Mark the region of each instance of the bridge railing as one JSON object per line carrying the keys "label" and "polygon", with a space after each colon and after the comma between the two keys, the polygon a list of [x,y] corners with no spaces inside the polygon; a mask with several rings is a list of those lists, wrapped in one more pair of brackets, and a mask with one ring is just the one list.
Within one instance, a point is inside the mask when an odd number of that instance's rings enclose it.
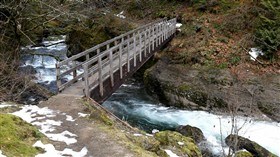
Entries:
{"label": "bridge railing", "polygon": [[[172,19],[168,21],[164,20],[160,21],[135,30],[121,36],[121,38],[115,42],[114,46],[110,48],[105,50],[100,54],[95,56],[88,61],[83,64],[84,76],[84,91],[86,96],[90,96],[90,92],[94,89],[99,86],[99,92],[102,97],[104,93],[104,81],[109,78],[111,86],[113,87],[115,82],[114,73],[118,72],[121,79],[123,78],[123,68],[126,67],[126,72],[129,73],[131,68],[136,66],[136,61],[142,62],[145,57],[151,53],[165,41],[176,32],[176,19]],[[90,76],[95,75],[94,78]]]}
{"label": "bridge railing", "polygon": [[[57,86],[59,91],[60,91],[74,83],[83,77],[85,77],[85,74],[90,75],[98,72],[99,76],[99,82],[109,77],[113,80],[112,72],[113,74],[116,69],[122,69],[123,65],[130,61],[132,55],[135,63],[137,54],[128,55],[128,59],[124,62],[122,55],[131,53],[129,51],[136,49],[137,46],[141,45],[141,53],[144,49],[144,55],[146,55],[148,50],[149,53],[157,47],[163,41],[172,35],[175,31],[176,23],[176,19],[172,19],[167,21],[165,18],[160,20],[156,21],[140,27],[93,47],[60,62],[56,64],[57,80]],[[97,85],[96,81],[92,81],[95,83],[89,83],[89,90],[85,89],[85,91],[90,91],[90,89],[96,87]],[[119,64],[118,68],[113,67],[113,61],[117,58],[119,58]],[[110,68],[105,74],[101,67],[106,67],[106,65],[110,65]],[[65,80],[62,79],[68,75],[72,75],[72,78]],[[85,58],[85,62],[78,62],[76,61],[81,58]],[[141,59],[143,54],[138,52]],[[90,80],[85,79],[85,83]],[[99,84],[101,89],[101,83],[97,83]],[[79,69],[80,73],[77,72]],[[129,71],[129,64],[128,69]],[[87,88],[87,86],[84,87]],[[102,90],[99,91],[102,92]]]}

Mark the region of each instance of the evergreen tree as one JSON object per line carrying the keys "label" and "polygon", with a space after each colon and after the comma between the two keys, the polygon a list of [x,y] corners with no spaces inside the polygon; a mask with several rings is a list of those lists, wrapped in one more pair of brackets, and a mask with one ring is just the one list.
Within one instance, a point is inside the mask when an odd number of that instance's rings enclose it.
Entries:
{"label": "evergreen tree", "polygon": [[280,0],[261,0],[261,4],[263,9],[265,10],[260,16],[260,21],[256,34],[257,37],[256,42],[260,48],[264,51],[266,57],[272,59],[270,58],[276,57],[276,52],[280,50]]}

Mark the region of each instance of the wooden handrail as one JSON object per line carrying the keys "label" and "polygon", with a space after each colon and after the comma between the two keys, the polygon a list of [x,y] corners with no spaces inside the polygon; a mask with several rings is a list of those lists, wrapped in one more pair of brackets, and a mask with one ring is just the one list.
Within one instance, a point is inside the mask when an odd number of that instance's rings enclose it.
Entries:
{"label": "wooden handrail", "polygon": [[[176,18],[170,20],[162,19],[145,25],[102,43],[95,46],[69,58],[60,62],[56,64],[57,74],[57,83],[59,91],[60,91],[74,83],[83,77],[84,82],[84,86],[85,95],[88,96],[91,90],[91,85],[95,86],[98,85],[100,89],[100,95],[103,95],[103,83],[105,79],[110,78],[111,86],[114,86],[114,75],[115,71],[120,71],[119,77],[123,79],[123,68],[125,65],[128,73],[131,68],[135,68],[137,60],[138,61],[142,62],[144,58],[162,44],[166,40],[175,33],[176,29]],[[62,78],[69,74],[73,74],[73,79],[68,80],[66,83],[62,82]],[[67,65],[71,62],[73,67],[64,71],[61,71],[62,67]],[[81,63],[74,62],[81,57],[86,57],[85,61]],[[92,80],[88,79],[93,75],[98,78],[93,80],[99,82],[91,82]],[[77,73],[78,69],[83,69],[83,72],[81,74]],[[96,52],[96,55],[90,57],[89,53]],[[105,46],[105,50],[101,49]]]}

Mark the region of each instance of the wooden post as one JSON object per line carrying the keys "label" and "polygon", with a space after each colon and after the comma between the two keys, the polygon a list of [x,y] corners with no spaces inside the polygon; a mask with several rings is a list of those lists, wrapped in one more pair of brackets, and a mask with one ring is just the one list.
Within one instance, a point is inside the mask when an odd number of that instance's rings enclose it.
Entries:
{"label": "wooden post", "polygon": [[150,55],[151,51],[151,25],[148,30],[148,52]]}
{"label": "wooden post", "polygon": [[56,80],[58,91],[59,93],[60,91],[60,87],[62,83],[61,81],[60,74],[60,68],[59,63],[56,63]]}
{"label": "wooden post", "polygon": [[[77,69],[75,68],[73,72],[73,78],[74,80],[77,76]],[[76,61],[73,61],[73,66],[76,67],[77,65],[76,66]]]}
{"label": "wooden post", "polygon": [[101,54],[100,53],[100,48],[98,48],[97,51],[97,55]]}
{"label": "wooden post", "polygon": [[145,28],[145,29],[144,33],[145,31],[144,38],[144,57],[148,56],[147,55],[147,40],[146,42],[147,38],[147,29],[149,28]]}
{"label": "wooden post", "polygon": [[133,50],[134,64],[134,68],[136,65],[136,36],[134,32],[133,35]]}
{"label": "wooden post", "polygon": [[142,62],[142,32],[140,32],[140,35],[138,32],[139,36],[139,61]]}
{"label": "wooden post", "polygon": [[155,49],[155,25],[153,25],[152,30],[152,51],[156,50]]}
{"label": "wooden post", "polygon": [[86,56],[86,60],[87,62],[90,58],[90,55],[88,53]]}
{"label": "wooden post", "polygon": [[98,76],[99,80],[99,88],[100,96],[102,97],[104,92],[103,87],[103,80],[102,65],[102,59],[100,55],[98,57],[98,72],[99,78]]}
{"label": "wooden post", "polygon": [[163,43],[164,39],[164,20],[161,24],[161,43]]}
{"label": "wooden post", "polygon": [[[130,47],[129,49],[130,45],[130,41],[128,41],[127,44],[127,72],[130,72],[130,53],[129,55]],[[130,38],[129,36],[127,40],[130,40]]]}
{"label": "wooden post", "polygon": [[83,75],[84,79],[84,87],[85,85],[84,89],[84,93],[87,98],[91,97],[90,96],[89,86],[88,73],[88,65],[87,64],[83,64],[84,76]]}
{"label": "wooden post", "polygon": [[120,77],[122,80],[123,76],[122,61],[123,46],[124,42],[124,37],[122,37],[121,42],[119,46],[119,63]]}
{"label": "wooden post", "polygon": [[110,73],[111,87],[115,86],[114,85],[114,81],[113,72],[114,69],[113,68],[113,57],[112,56],[113,52],[111,49],[110,51],[109,57],[110,67],[109,71]]}

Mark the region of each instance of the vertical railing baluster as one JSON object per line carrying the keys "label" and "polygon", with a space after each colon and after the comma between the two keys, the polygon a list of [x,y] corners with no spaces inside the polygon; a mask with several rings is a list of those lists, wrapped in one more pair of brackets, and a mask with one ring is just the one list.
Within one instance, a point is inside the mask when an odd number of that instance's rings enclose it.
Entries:
{"label": "vertical railing baluster", "polygon": [[126,40],[128,40],[127,45],[127,71],[130,72],[130,53],[129,55],[130,47],[130,35],[128,35],[128,39]]}
{"label": "vertical railing baluster", "polygon": [[120,77],[122,80],[123,76],[122,61],[123,46],[124,42],[124,37],[122,37],[121,42],[119,46],[119,63]]}
{"label": "vertical railing baluster", "polygon": [[139,61],[142,62],[142,33],[140,30],[140,35],[138,32],[139,36]]}
{"label": "vertical railing baluster", "polygon": [[114,51],[110,50],[109,57],[110,69],[109,70],[111,83],[111,87],[115,86],[114,85],[114,81],[113,70],[114,72],[113,65],[113,59],[112,54],[113,56],[113,52]]}
{"label": "vertical railing baluster", "polygon": [[99,88],[99,92],[101,97],[102,97],[104,92],[103,87],[103,80],[102,65],[102,59],[100,54],[98,57],[98,74]]}
{"label": "vertical railing baluster", "polygon": [[90,97],[89,84],[88,67],[88,65],[87,64],[83,64],[84,76],[83,75],[84,79],[84,93],[87,98],[89,98]]}
{"label": "vertical railing baluster", "polygon": [[56,79],[57,83],[56,81],[57,84],[58,92],[60,92],[60,87],[62,84],[60,76],[60,68],[59,63],[56,63]]}
{"label": "vertical railing baluster", "polygon": [[136,65],[136,36],[134,32],[133,35],[133,50],[134,64],[134,68]]}
{"label": "vertical railing baluster", "polygon": [[[74,80],[77,76],[77,68],[75,68],[73,72],[73,78]],[[76,67],[76,61],[73,61],[73,67]]]}
{"label": "vertical railing baluster", "polygon": [[147,28],[145,28],[145,29],[144,33],[145,31],[144,38],[144,56],[146,59],[147,53],[147,41],[146,43],[147,39]]}

